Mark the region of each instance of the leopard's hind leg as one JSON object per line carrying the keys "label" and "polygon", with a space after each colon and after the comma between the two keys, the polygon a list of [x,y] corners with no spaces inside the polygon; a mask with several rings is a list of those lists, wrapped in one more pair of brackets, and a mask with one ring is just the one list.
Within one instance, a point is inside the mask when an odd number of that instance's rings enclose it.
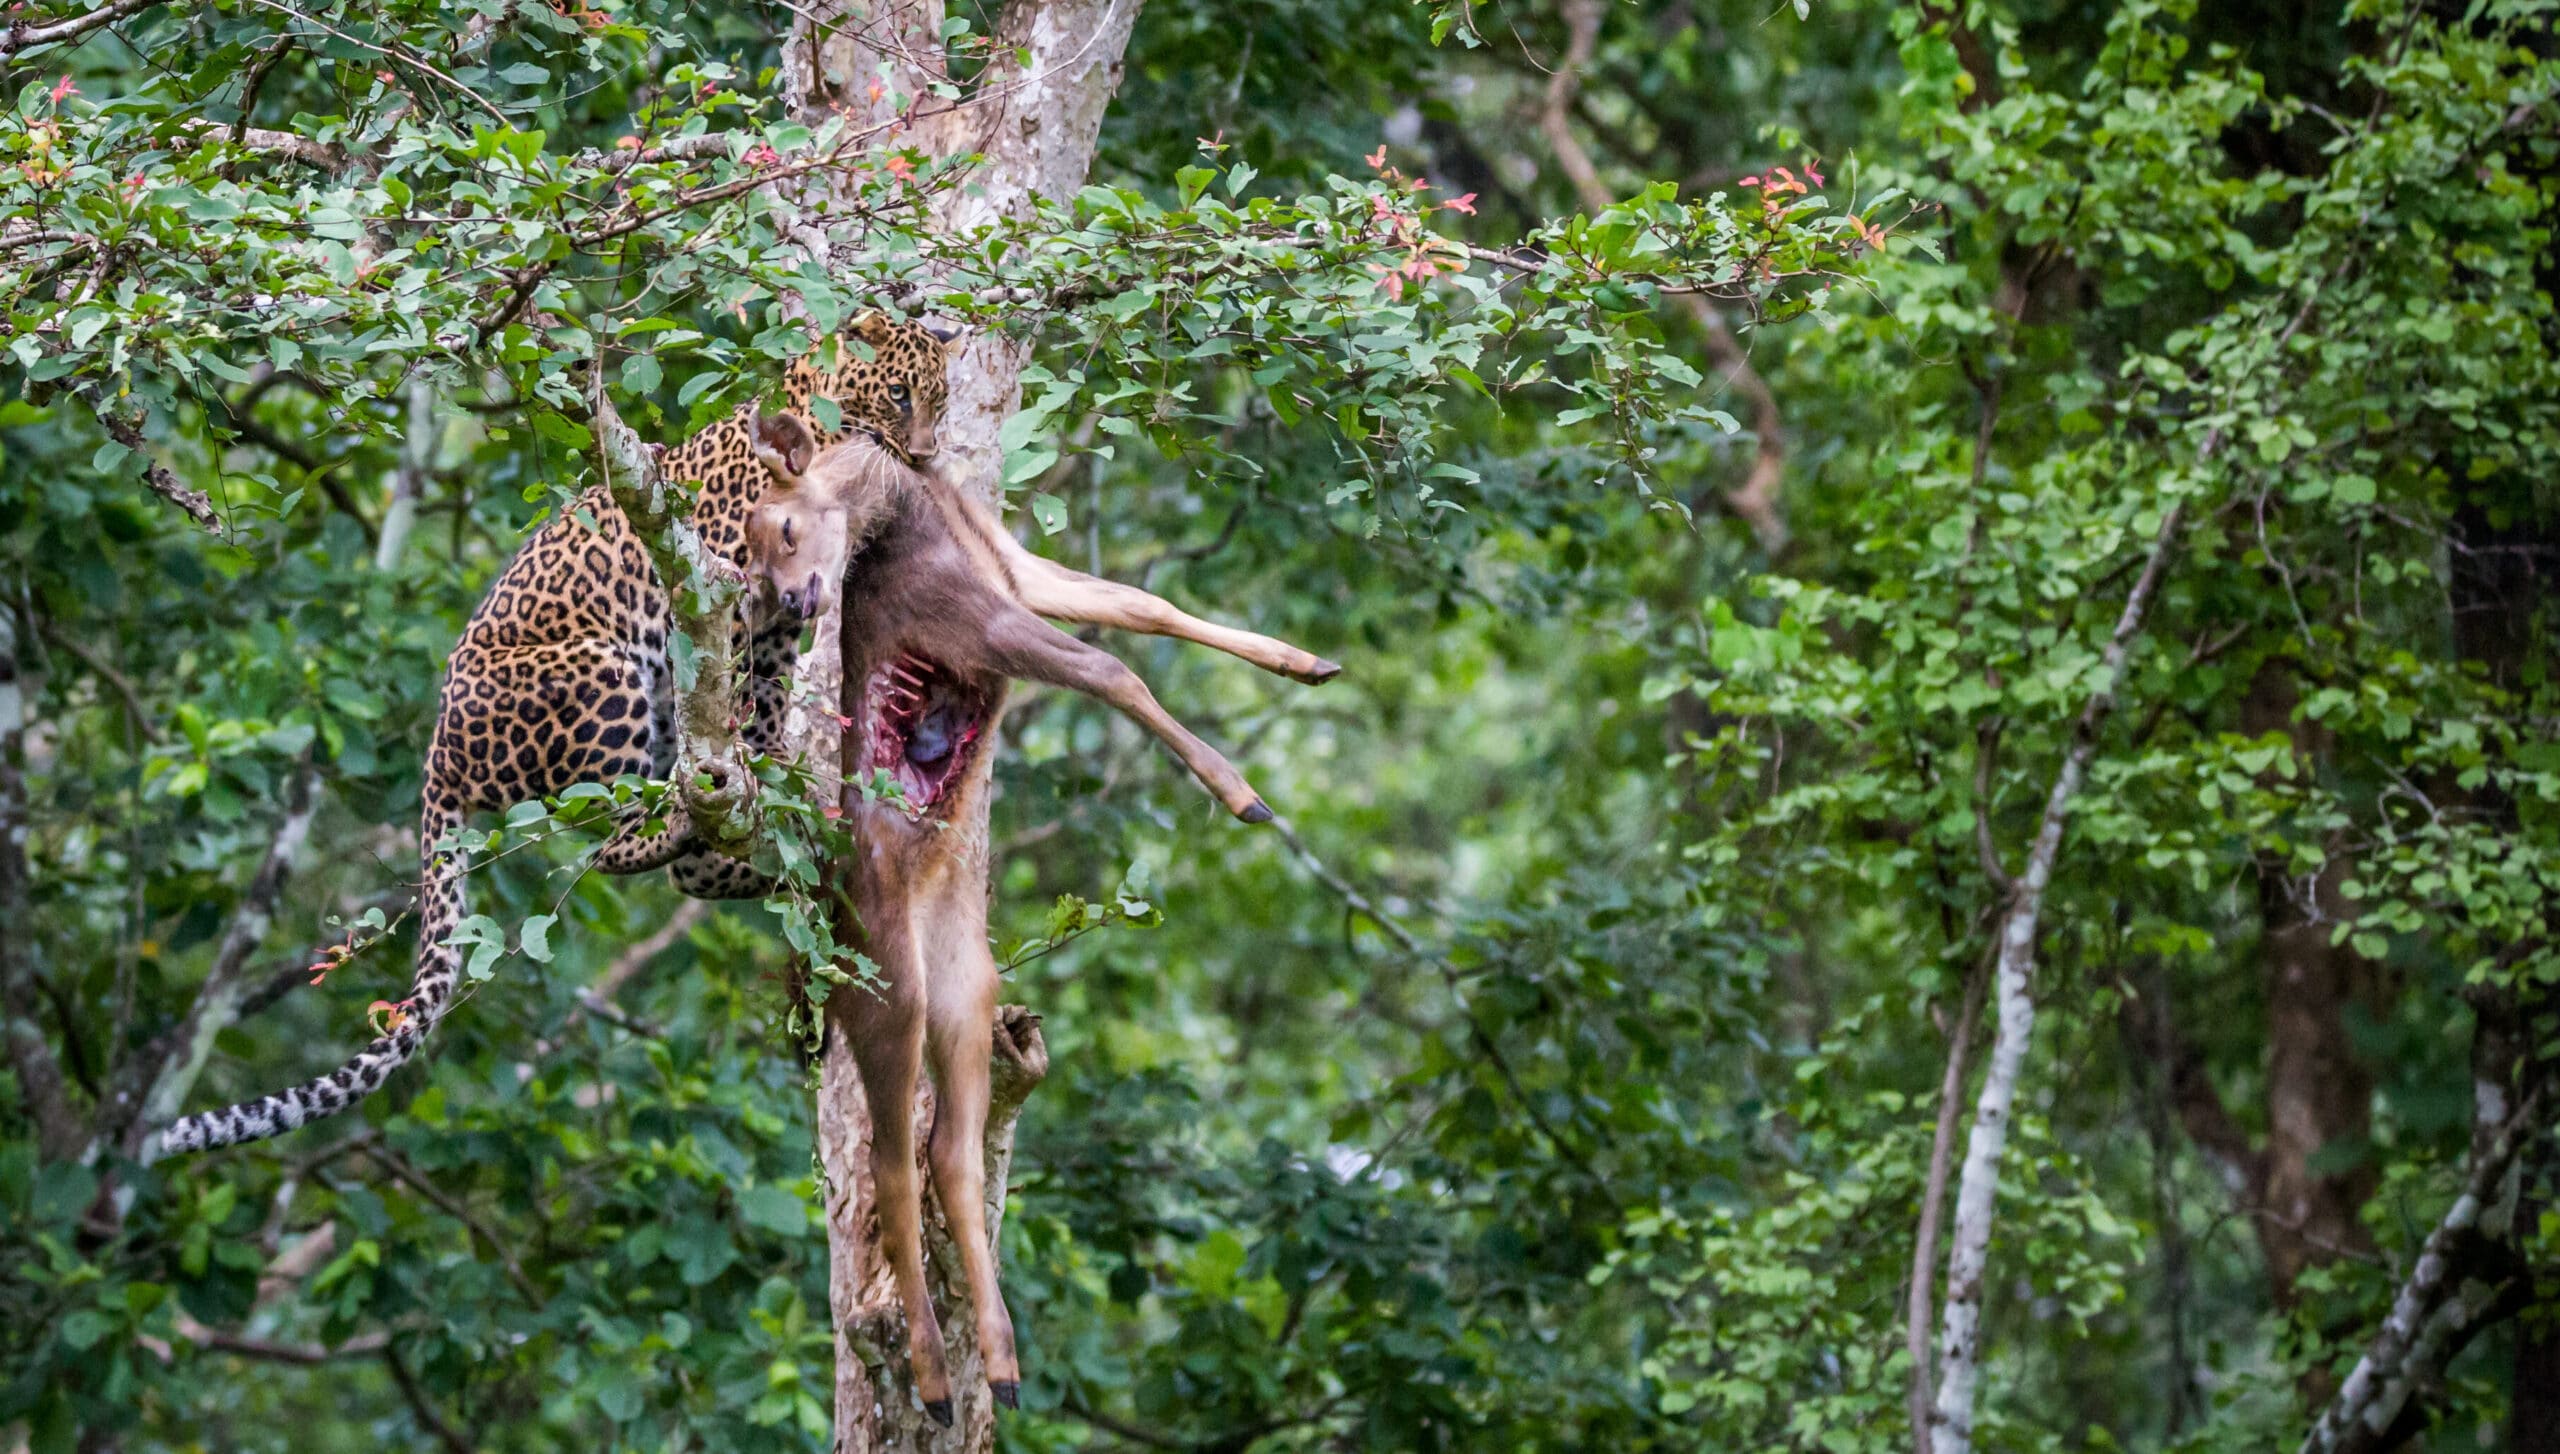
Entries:
{"label": "leopard's hind leg", "polygon": [[751,863],[702,847],[677,855],[669,865],[673,885],[684,894],[698,899],[727,900],[763,898],[776,891],[778,880],[757,870]]}

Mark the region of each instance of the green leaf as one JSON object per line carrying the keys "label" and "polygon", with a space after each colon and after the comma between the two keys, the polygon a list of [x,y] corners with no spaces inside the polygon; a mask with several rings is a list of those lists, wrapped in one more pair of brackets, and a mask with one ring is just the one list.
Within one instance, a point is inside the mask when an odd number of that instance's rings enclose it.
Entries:
{"label": "green leaf", "polygon": [[686,632],[679,629],[671,632],[668,641],[669,655],[677,691],[690,691],[698,678],[700,655],[699,649]]}
{"label": "green leaf", "polygon": [[1030,496],[1029,504],[1035,520],[1045,535],[1057,535],[1069,527],[1069,517],[1066,503],[1054,495],[1044,492],[1035,492]]}
{"label": "green leaf", "polygon": [[544,914],[527,918],[520,927],[520,952],[527,958],[537,963],[546,964],[552,962],[553,952],[549,943],[549,933],[556,924],[556,915]]}
{"label": "green leaf", "polygon": [[85,1351],[115,1332],[122,1324],[122,1320],[96,1309],[83,1308],[63,1317],[58,1330],[62,1342],[73,1351]]}
{"label": "green leaf", "polygon": [[806,1232],[809,1221],[809,1207],[804,1198],[787,1186],[767,1183],[752,1188],[741,1194],[738,1200],[741,1216],[750,1225],[780,1236],[796,1237]]}

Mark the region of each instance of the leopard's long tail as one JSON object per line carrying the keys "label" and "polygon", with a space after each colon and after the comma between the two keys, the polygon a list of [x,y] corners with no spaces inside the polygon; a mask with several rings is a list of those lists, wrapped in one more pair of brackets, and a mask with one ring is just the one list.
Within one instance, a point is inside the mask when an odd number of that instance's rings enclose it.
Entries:
{"label": "leopard's long tail", "polygon": [[460,952],[445,942],[466,914],[462,865],[436,853],[436,845],[463,822],[460,810],[432,805],[422,815],[420,837],[423,878],[415,976],[410,996],[395,1009],[390,1028],[337,1070],[289,1090],[233,1106],[176,1120],[160,1134],[159,1143],[165,1153],[209,1149],[268,1138],[343,1112],[371,1094],[408,1061],[452,1004],[461,962]]}

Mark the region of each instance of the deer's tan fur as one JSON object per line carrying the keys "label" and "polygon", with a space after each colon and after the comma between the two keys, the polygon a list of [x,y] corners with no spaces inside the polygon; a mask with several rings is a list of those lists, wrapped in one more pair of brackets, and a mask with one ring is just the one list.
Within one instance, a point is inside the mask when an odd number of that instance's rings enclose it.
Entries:
{"label": "deer's tan fur", "polygon": [[[1267,822],[1271,812],[1234,766],[1169,715],[1125,663],[1048,625],[1044,617],[1166,635],[1213,646],[1296,681],[1322,683],[1340,668],[1278,640],[1198,620],[1149,593],[1063,568],[1025,551],[989,512],[956,488],[858,436],[820,451],[807,427],[787,414],[758,422],[757,449],[773,479],[748,521],[750,575],[761,600],[811,619],[841,604],[845,678],[844,776],[856,851],[845,895],[859,922],[846,933],[880,967],[877,987],[830,996],[829,1023],[852,1047],[873,1121],[872,1171],[883,1239],[908,1319],[912,1371],[924,1406],[948,1423],[951,1393],[941,1334],[925,1288],[911,1120],[918,1073],[929,1062],[939,1097],[927,1155],[940,1205],[964,1261],[990,1384],[1000,1402],[1013,1403],[1019,1368],[984,1223],[984,1138],[997,977],[987,935],[989,852],[983,829],[991,743],[1012,678],[1070,687],[1109,702],[1163,740],[1226,807],[1244,822]],[[885,773],[900,790],[884,796],[863,790]]]}

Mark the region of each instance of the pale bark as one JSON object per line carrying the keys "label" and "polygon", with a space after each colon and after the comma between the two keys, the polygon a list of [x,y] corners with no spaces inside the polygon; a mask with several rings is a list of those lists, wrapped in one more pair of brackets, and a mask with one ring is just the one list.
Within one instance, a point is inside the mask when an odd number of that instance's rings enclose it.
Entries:
{"label": "pale bark", "polygon": [[26,50],[42,46],[75,42],[91,33],[157,4],[160,0],[110,0],[83,13],[47,21],[17,20],[0,32],[0,60],[7,60]]}
{"label": "pale bark", "polygon": [[422,375],[412,377],[406,392],[406,421],[399,462],[392,475],[390,499],[379,534],[374,565],[377,572],[396,572],[418,512],[436,452],[436,428],[433,390]]}
{"label": "pale bark", "polygon": [[2531,1274],[2516,1268],[2492,1270],[2465,1254],[2466,1243],[2504,1243],[2517,1200],[2510,1176],[2521,1148],[2540,1133],[2542,1097],[2530,1096],[2473,1157],[2463,1189],[2420,1248],[2380,1329],[2300,1447],[2301,1454],[2358,1454],[2391,1446],[2390,1435],[2416,1392],[2432,1383],[2474,1332],[2505,1310],[2510,1280]]}
{"label": "pale bark", "polygon": [[[164,1062],[146,1068],[152,1076],[134,1120],[125,1106],[112,1103],[102,1109],[101,1138],[120,1134],[129,1126],[159,1128],[175,1118],[211,1056],[216,1037],[235,1022],[250,988],[242,971],[269,928],[294,858],[305,842],[317,807],[318,769],[307,764],[298,768],[284,796],[284,812],[262,861],[246,887],[193,1003],[168,1045],[170,1050]],[[149,1148],[143,1149],[144,1160],[156,1159]],[[92,1154],[105,1148],[93,1143]]]}
{"label": "pale bark", "polygon": [[[2052,784],[2038,831],[1999,928],[1993,978],[1997,1028],[1964,1159],[1950,1244],[1947,1296],[1941,1326],[1938,1394],[1932,1417],[1934,1454],[1964,1454],[1971,1446],[1987,1261],[2000,1173],[2014,1102],[2033,1035],[2036,1011],[2032,980],[2041,911],[2073,804],[2124,675],[2125,660],[2155,597],[2183,521],[2183,506],[2174,506],[2164,513],[2142,569],[2102,655],[2098,687],[2081,709],[2066,756]],[[2205,444],[2206,459],[2219,452],[2219,432]]]}
{"label": "pale bark", "polygon": [[1969,1074],[1976,1026],[1988,987],[1987,966],[1978,962],[1967,977],[1957,1016],[1950,1029],[1948,1059],[1942,1075],[1938,1114],[1922,1195],[1906,1303],[1906,1349],[1911,1365],[1906,1400],[1918,1454],[1930,1454],[1932,1372],[1929,1328],[1932,1322],[1936,1254],[1962,1091]]}

